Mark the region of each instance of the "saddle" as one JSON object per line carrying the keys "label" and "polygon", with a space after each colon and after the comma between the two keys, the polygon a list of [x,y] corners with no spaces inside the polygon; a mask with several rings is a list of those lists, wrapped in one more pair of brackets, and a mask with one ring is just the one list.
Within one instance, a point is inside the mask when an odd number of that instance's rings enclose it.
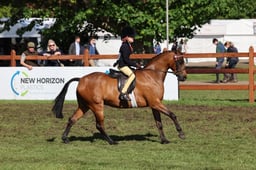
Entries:
{"label": "saddle", "polygon": [[[121,91],[124,86],[124,85],[128,78],[128,76],[127,76],[120,71],[115,70],[113,69],[109,69],[109,71],[108,75],[112,78],[114,78],[118,80],[117,87],[119,92],[121,93]],[[134,90],[136,82],[136,79],[134,79],[130,86],[128,88],[127,93],[129,94]]]}

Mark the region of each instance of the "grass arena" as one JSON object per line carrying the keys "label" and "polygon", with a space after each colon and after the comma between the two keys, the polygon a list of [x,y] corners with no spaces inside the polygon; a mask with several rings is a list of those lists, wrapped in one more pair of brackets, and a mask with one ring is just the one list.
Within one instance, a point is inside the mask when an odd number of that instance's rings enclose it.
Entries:
{"label": "grass arena", "polygon": [[62,134],[68,119],[74,111],[77,105],[75,101],[66,101],[64,105],[64,119],[56,119],[51,111],[52,101],[0,101],[1,112],[0,117],[1,122],[0,127],[0,169],[196,169],[256,169],[255,149],[256,137],[256,109],[255,104],[249,104],[245,91],[180,91],[180,100],[171,102],[164,101],[166,106],[175,113],[186,136],[185,140],[179,139],[172,121],[166,116],[162,115],[162,119],[165,133],[170,142],[169,144],[160,144],[159,140],[159,136],[151,110],[147,108],[125,109],[119,109],[108,107],[105,108],[105,127],[111,138],[118,142],[118,145],[109,145],[95,127],[94,115],[90,112],[79,120],[72,128],[69,136],[70,144],[64,144],[61,139]]}

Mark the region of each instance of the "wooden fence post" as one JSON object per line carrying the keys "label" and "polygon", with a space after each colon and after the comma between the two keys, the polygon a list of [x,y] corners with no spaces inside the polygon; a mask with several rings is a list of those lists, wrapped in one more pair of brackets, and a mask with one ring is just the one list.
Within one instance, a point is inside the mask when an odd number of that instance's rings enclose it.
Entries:
{"label": "wooden fence post", "polygon": [[250,103],[254,103],[254,48],[251,46],[249,49],[249,101]]}
{"label": "wooden fence post", "polygon": [[84,52],[83,58],[84,64],[84,66],[89,66],[89,50],[86,48]]}
{"label": "wooden fence post", "polygon": [[15,50],[11,50],[10,66],[12,67],[16,67],[16,58],[15,60],[16,56],[16,51]]}

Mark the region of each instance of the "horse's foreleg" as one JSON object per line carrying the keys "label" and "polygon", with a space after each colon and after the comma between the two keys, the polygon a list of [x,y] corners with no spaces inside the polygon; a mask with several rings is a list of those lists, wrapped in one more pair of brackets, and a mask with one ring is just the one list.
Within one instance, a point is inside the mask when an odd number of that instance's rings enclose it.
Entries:
{"label": "horse's foreleg", "polygon": [[95,112],[96,122],[96,127],[103,136],[108,142],[108,143],[112,145],[113,144],[117,144],[117,142],[113,141],[108,135],[105,131],[104,124],[104,116],[102,112]]}
{"label": "horse's foreleg", "polygon": [[178,130],[179,136],[181,139],[185,139],[185,135],[183,131],[182,130],[182,129],[179,124],[177,118],[175,114],[169,110],[163,105],[162,104],[156,107],[153,108],[163,113],[172,119],[175,125],[177,132]]}
{"label": "horse's foreleg", "polygon": [[178,130],[179,135],[178,135],[181,139],[185,139],[185,135],[182,129],[179,124],[176,116],[173,112],[169,111],[168,112],[175,125],[177,132]]}
{"label": "horse's foreleg", "polygon": [[158,110],[152,109],[153,114],[156,124],[157,127],[160,135],[161,143],[164,144],[169,143],[169,142],[166,138],[164,134],[163,127],[162,123],[161,118],[160,112]]}
{"label": "horse's foreleg", "polygon": [[76,122],[83,116],[84,113],[79,107],[74,113],[72,116],[72,117],[69,118],[66,128],[62,136],[62,139],[64,143],[69,143],[68,135],[70,131],[71,128],[75,123]]}

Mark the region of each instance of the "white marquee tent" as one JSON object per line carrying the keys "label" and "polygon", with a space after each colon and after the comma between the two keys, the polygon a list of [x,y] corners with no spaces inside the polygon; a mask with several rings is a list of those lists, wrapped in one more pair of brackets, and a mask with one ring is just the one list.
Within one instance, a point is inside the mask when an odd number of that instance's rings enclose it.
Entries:
{"label": "white marquee tent", "polygon": [[212,43],[212,38],[216,38],[223,42],[224,43],[225,41],[229,41],[233,42],[240,52],[248,52],[250,46],[256,47],[256,28],[255,30],[256,19],[240,19],[238,20],[213,20],[208,24],[204,24],[201,29],[197,30],[195,35],[192,39],[188,41],[188,52],[190,53],[207,52],[215,52],[215,47]]}
{"label": "white marquee tent", "polygon": [[[43,29],[45,29],[49,28],[54,24],[55,20],[55,19],[50,18],[48,19],[44,19],[42,23],[43,24],[35,24],[35,25],[31,31],[29,31],[25,32],[22,36],[24,38],[40,38],[41,36],[38,32]],[[19,38],[19,35],[17,35],[16,31],[20,28],[28,26],[31,22],[32,21],[37,19],[35,18],[31,18],[29,19],[21,19],[13,26],[7,32],[7,30],[0,33],[0,38]],[[0,29],[2,29],[4,25],[3,24],[1,25],[0,23]],[[2,18],[1,20],[6,20],[6,18]]]}

